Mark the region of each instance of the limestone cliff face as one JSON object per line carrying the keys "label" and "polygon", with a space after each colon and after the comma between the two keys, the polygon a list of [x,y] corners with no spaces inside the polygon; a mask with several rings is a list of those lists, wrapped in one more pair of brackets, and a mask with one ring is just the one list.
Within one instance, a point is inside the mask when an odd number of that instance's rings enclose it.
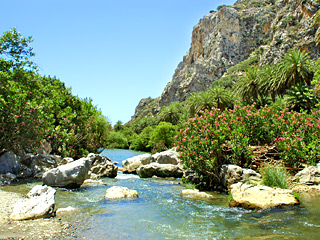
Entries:
{"label": "limestone cliff face", "polygon": [[[248,58],[252,52],[262,47],[264,52],[260,58],[260,65],[279,61],[282,57],[289,49],[298,48],[308,50],[311,56],[315,58],[319,56],[319,49],[314,42],[314,37],[315,29],[311,28],[313,15],[319,8],[319,4],[314,0],[262,0],[258,1],[254,0],[239,0],[231,7],[220,7],[218,11],[213,11],[209,14],[203,17],[193,30],[191,47],[178,66],[171,81],[167,85],[159,98],[153,100],[147,99],[150,104],[148,113],[143,116],[152,115],[161,107],[167,105],[175,101],[185,101],[192,92],[205,91],[216,80],[222,77],[226,72],[228,68]],[[140,112],[143,110],[137,107],[136,112]]]}
{"label": "limestone cliff face", "polygon": [[[213,81],[220,78],[226,72],[227,68],[232,66],[248,58],[251,52],[263,43],[264,39],[270,38],[271,31],[270,27],[272,19],[276,14],[275,9],[263,8],[252,8],[248,10],[238,9],[230,7],[222,7],[217,12],[213,12],[207,15],[195,26],[193,30],[191,47],[187,54],[177,68],[172,81],[168,83],[160,98],[160,107],[167,105],[174,101],[184,101],[192,92],[203,91],[210,87]],[[266,6],[272,5],[267,0]],[[241,0],[236,3],[241,4]]]}

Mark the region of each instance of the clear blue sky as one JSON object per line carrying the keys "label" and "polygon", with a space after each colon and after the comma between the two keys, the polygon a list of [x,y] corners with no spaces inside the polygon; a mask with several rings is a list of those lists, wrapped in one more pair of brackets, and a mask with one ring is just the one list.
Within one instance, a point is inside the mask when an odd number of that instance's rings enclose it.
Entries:
{"label": "clear blue sky", "polygon": [[114,124],[119,120],[125,123],[130,120],[140,99],[151,96],[153,98],[160,96],[163,89],[172,78],[175,69],[190,47],[193,26],[198,23],[202,17],[223,4],[232,5],[236,0],[221,1],[217,0],[1,0],[0,29],[1,33],[15,27],[24,36],[32,36],[34,40],[32,46],[37,55],[32,59],[40,68],[40,74],[55,76],[65,83],[67,87],[71,87],[73,94],[81,98],[90,97],[106,117]]}

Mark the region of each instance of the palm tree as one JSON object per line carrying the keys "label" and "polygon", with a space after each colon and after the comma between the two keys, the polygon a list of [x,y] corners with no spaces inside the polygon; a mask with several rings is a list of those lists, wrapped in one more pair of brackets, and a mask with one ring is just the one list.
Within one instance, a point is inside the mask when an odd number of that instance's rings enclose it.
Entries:
{"label": "palm tree", "polygon": [[124,127],[122,121],[118,120],[120,121],[116,121],[118,122],[113,126],[115,127],[113,127],[115,131],[119,131],[123,129]]}
{"label": "palm tree", "polygon": [[192,117],[193,116],[198,113],[199,113],[200,110],[209,109],[211,109],[214,105],[214,101],[212,95],[209,91],[205,91],[203,92],[194,92],[187,100],[187,104],[189,109],[189,113]]}
{"label": "palm tree", "polygon": [[221,86],[215,86],[211,88],[210,87],[209,91],[212,97],[212,99],[214,102],[214,106],[222,110],[224,110],[227,108],[232,108],[233,106],[233,102],[230,91]]}
{"label": "palm tree", "polygon": [[309,56],[307,52],[297,49],[295,50],[291,50],[285,55],[283,59],[279,64],[279,77],[277,82],[275,82],[274,87],[279,90],[279,92],[283,93],[292,86],[298,83],[303,82],[309,86],[310,86],[313,78],[313,71],[308,63],[308,58]]}
{"label": "palm tree", "polygon": [[178,124],[178,123],[182,117],[182,116],[185,111],[184,107],[178,102],[174,102],[167,106],[162,107],[157,117],[159,122],[169,122],[173,124],[174,125]]}
{"label": "palm tree", "polygon": [[246,72],[245,72],[243,76],[242,75],[237,83],[236,81],[235,88],[236,92],[242,99],[244,101],[248,102],[257,101],[259,95],[261,95],[261,90],[260,92],[261,87],[259,83],[258,75],[259,69],[258,67],[254,67],[252,68],[248,68]]}
{"label": "palm tree", "polygon": [[276,95],[280,95],[278,93],[279,89],[275,86],[275,83],[279,81],[275,80],[277,79],[277,66],[273,64],[269,65],[267,65],[263,66],[259,75],[259,79],[260,91],[263,96],[265,96],[270,95],[273,102],[275,102],[275,99]]}

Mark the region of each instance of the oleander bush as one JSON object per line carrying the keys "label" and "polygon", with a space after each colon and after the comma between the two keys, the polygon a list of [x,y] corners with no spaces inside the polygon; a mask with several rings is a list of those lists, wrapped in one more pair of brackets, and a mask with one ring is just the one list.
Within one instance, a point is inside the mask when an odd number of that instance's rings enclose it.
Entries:
{"label": "oleander bush", "polygon": [[267,105],[257,110],[254,105],[241,107],[237,106],[232,110],[221,111],[220,109],[214,108],[207,110],[201,111],[199,116],[189,119],[185,126],[176,137],[176,143],[177,149],[180,153],[180,158],[185,167],[194,170],[200,175],[206,177],[209,184],[219,181],[219,171],[222,164],[232,163],[244,167],[250,167],[252,160],[252,154],[250,146],[257,145],[275,145],[279,151],[285,167],[295,167],[302,163],[315,164],[320,160],[319,152],[320,150],[320,110],[312,110],[309,114],[305,112],[299,113],[286,109],[282,111],[276,110],[272,107]]}

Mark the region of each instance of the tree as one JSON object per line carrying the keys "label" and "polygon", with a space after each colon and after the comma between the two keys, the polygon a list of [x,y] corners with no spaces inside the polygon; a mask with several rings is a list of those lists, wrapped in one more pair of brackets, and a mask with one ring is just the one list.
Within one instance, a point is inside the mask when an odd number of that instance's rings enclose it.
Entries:
{"label": "tree", "polygon": [[259,75],[259,79],[260,91],[263,96],[265,96],[270,95],[272,99],[272,102],[275,102],[276,98],[276,95],[279,95],[279,90],[275,84],[277,81],[277,66],[273,64],[269,65],[267,65],[263,66]]}
{"label": "tree", "polygon": [[185,111],[184,107],[178,102],[174,102],[167,106],[162,107],[160,111],[157,116],[159,122],[169,122],[173,124],[174,125],[178,124],[180,120],[183,116],[183,114]]}
{"label": "tree", "polygon": [[189,114],[192,116],[196,114],[201,110],[207,109],[211,109],[214,105],[214,101],[212,97],[212,95],[209,91],[206,91],[202,92],[195,92],[187,99],[187,103],[189,111]]}
{"label": "tree", "polygon": [[0,39],[0,56],[1,54],[0,69],[1,71],[10,69],[15,68],[27,68],[33,70],[37,69],[34,64],[30,59],[30,57],[34,56],[33,48],[29,46],[33,41],[32,37],[30,36],[26,38],[22,37],[22,36],[15,28],[5,32]]}
{"label": "tree", "polygon": [[243,101],[245,101],[249,103],[253,101],[255,102],[258,100],[258,96],[261,95],[261,85],[260,87],[258,76],[259,72],[259,68],[258,67],[254,67],[252,68],[248,68],[246,72],[245,72],[243,76],[242,75],[237,83],[236,81],[235,87],[236,93],[241,97]]}
{"label": "tree", "polygon": [[220,86],[215,86],[209,89],[209,93],[211,94],[213,102],[214,102],[214,106],[219,109],[224,110],[228,108],[232,108],[233,106],[233,101],[231,96],[230,91],[226,90],[224,87]]}
{"label": "tree", "polygon": [[115,127],[113,127],[115,131],[119,131],[123,129],[124,128],[123,125],[122,121],[118,120],[120,121],[116,121],[118,122],[113,126]]}
{"label": "tree", "polygon": [[[151,133],[150,137],[149,146],[158,150],[163,151],[161,150],[166,150],[173,147],[174,139],[174,135],[175,137],[178,133],[175,128],[171,123],[165,122],[160,122],[153,130]],[[158,145],[160,145],[160,149],[159,147]]]}
{"label": "tree", "polygon": [[274,83],[276,88],[279,92],[283,93],[292,86],[296,85],[298,83],[304,83],[310,87],[313,76],[313,71],[308,62],[308,58],[309,56],[307,52],[297,49],[295,50],[289,50],[287,54],[285,55],[283,59],[279,64],[279,76],[278,81]]}

